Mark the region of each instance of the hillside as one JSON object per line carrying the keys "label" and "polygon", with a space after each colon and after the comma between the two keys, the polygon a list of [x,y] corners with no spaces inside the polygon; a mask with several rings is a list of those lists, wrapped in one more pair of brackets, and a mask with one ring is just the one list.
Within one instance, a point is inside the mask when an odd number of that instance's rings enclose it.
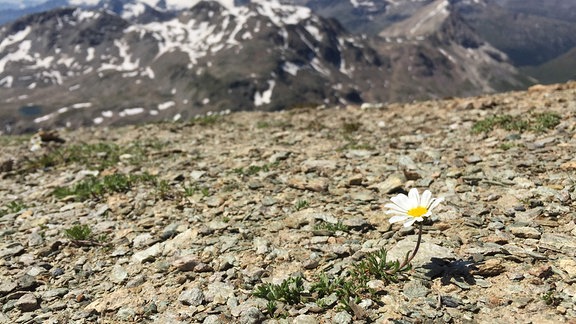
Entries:
{"label": "hillside", "polygon": [[[502,323],[571,323],[576,316],[576,241],[576,185],[574,181],[576,136],[576,83],[534,87],[531,91],[376,107],[333,109],[299,109],[283,112],[243,112],[179,122],[108,128],[87,128],[53,134],[41,149],[30,151],[30,136],[1,136],[0,164],[0,323],[46,322],[85,323],[137,322],[142,323],[381,323],[393,322]],[[424,225],[422,244],[411,269],[388,283],[378,251],[388,250],[388,261],[400,259],[414,247],[417,236],[414,227],[391,226],[383,207],[394,195],[412,188],[427,189],[446,199]]]}

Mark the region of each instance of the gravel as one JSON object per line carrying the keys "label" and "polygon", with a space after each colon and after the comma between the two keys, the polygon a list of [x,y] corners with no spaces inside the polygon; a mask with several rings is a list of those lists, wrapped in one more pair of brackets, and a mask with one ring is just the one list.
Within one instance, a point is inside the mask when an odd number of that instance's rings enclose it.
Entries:
{"label": "gravel", "polygon": [[[575,150],[576,144],[576,83],[541,87],[539,91],[515,92],[480,97],[385,105],[380,109],[298,109],[277,113],[243,112],[208,120],[95,129],[61,130],[59,134],[66,142],[60,147],[50,142],[41,151],[29,152],[27,137],[1,137],[0,165],[11,165],[0,169],[0,323],[87,323],[100,322],[197,323],[360,323],[383,322],[564,323],[576,318],[576,217]],[[389,224],[383,206],[396,194],[414,187],[431,190],[435,196],[446,197],[430,222],[425,223],[421,247],[408,274],[392,284],[374,277],[367,284],[373,291],[344,307],[335,294],[307,299],[294,306],[278,300],[274,317],[269,314],[269,302],[252,294],[258,286],[301,275],[306,293],[319,275],[343,276],[371,252],[387,248],[389,260],[401,258],[415,246],[416,230]],[[498,127],[486,132],[472,133],[474,123],[492,115],[505,114],[524,117],[543,112],[559,114],[559,124],[542,132],[506,130]],[[88,195],[84,199],[53,194],[57,187],[71,188],[95,175],[98,180],[110,175],[141,175],[145,173],[155,180],[134,181],[128,189]],[[72,237],[66,231],[83,224],[92,231],[87,238]],[[76,159],[80,146],[96,152],[88,160]],[[67,153],[55,159],[54,151]]]}

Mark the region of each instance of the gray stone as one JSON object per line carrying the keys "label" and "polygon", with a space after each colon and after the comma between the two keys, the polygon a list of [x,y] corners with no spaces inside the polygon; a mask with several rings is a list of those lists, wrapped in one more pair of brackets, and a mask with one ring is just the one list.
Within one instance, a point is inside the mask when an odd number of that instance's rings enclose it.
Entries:
{"label": "gray stone", "polygon": [[18,285],[15,281],[9,281],[5,280],[0,283],[0,297],[4,296],[15,290]]}
{"label": "gray stone", "polygon": [[67,288],[56,288],[47,291],[42,294],[42,299],[45,300],[51,300],[56,298],[60,298],[66,295],[69,291],[69,289]]}
{"label": "gray stone", "polygon": [[387,194],[395,192],[403,187],[407,179],[403,173],[394,173],[386,178],[386,180],[371,186],[368,188],[373,188],[377,189],[380,193]]}
{"label": "gray stone", "polygon": [[28,274],[25,274],[19,278],[17,282],[20,289],[27,290],[31,290],[38,285],[38,283],[35,277]]}
{"label": "gray stone", "polygon": [[467,155],[464,159],[465,162],[471,164],[475,164],[483,161],[482,157],[481,157],[477,155]]}
{"label": "gray stone", "polygon": [[139,286],[143,284],[146,280],[146,276],[141,274],[136,276],[132,279],[127,282],[126,284],[126,288],[131,288]]}
{"label": "gray stone", "polygon": [[410,299],[418,298],[422,297],[426,297],[430,291],[430,289],[424,286],[420,280],[413,280],[415,279],[408,281],[404,286],[402,292],[403,295]]}
{"label": "gray stone", "polygon": [[337,166],[335,161],[331,160],[309,160],[302,162],[301,167],[302,172],[307,173],[312,172],[316,172],[321,175],[331,175],[334,170],[335,170]]}
{"label": "gray stone", "polygon": [[361,191],[356,191],[354,192],[350,195],[353,200],[355,200],[365,202],[369,202],[375,200],[376,198],[373,193],[372,191],[364,190],[359,190]]}
{"label": "gray stone", "polygon": [[558,267],[562,270],[566,272],[571,279],[576,278],[576,260],[572,259],[564,258],[559,260],[558,261]]}
{"label": "gray stone", "polygon": [[154,238],[153,237],[150,233],[142,233],[137,236],[133,239],[132,244],[135,249],[140,249],[146,247],[150,245],[150,242],[153,242]]}
{"label": "gray stone", "polygon": [[131,321],[135,318],[136,314],[136,312],[133,308],[129,307],[123,307],[119,309],[116,314],[119,319],[125,321]]}
{"label": "gray stone", "polygon": [[523,226],[519,226],[519,227],[514,226],[510,228],[511,233],[515,236],[521,238],[525,238],[540,239],[541,235],[540,231],[532,227]]}
{"label": "gray stone", "polygon": [[[421,266],[426,263],[430,262],[432,258],[456,258],[456,256],[452,250],[439,245],[427,242],[425,237],[423,237],[420,247],[416,255],[412,261],[412,264],[416,266]],[[413,251],[416,245],[416,235],[412,235],[400,241],[394,246],[388,250],[387,259],[389,261],[399,260],[401,263],[405,258],[406,254],[410,251]]]}
{"label": "gray stone", "polygon": [[256,307],[249,307],[241,312],[239,320],[241,324],[252,324],[261,323],[264,316],[262,312]]}
{"label": "gray stone", "polygon": [[33,266],[25,273],[33,277],[36,277],[42,274],[47,273],[47,270],[42,267],[37,266]]}
{"label": "gray stone", "polygon": [[181,303],[185,305],[193,306],[197,306],[202,304],[204,300],[204,295],[201,289],[195,287],[184,291],[179,295],[178,300]]}
{"label": "gray stone", "polygon": [[114,265],[110,273],[110,280],[115,283],[121,283],[128,277],[128,273],[126,269],[123,267],[119,265]]}
{"label": "gray stone", "polygon": [[224,203],[224,199],[222,197],[218,196],[212,196],[208,198],[207,198],[205,202],[207,206],[215,208],[220,206]]}
{"label": "gray stone", "polygon": [[0,259],[8,257],[15,256],[22,254],[25,250],[24,246],[18,243],[14,243],[3,247],[0,250]]}
{"label": "gray stone", "polygon": [[142,263],[155,260],[157,257],[161,255],[164,246],[162,243],[158,243],[142,251],[137,252],[132,256],[132,260],[135,262]]}
{"label": "gray stone", "polygon": [[197,256],[195,255],[186,255],[181,257],[174,261],[173,265],[179,270],[182,271],[192,271],[200,262]]}
{"label": "gray stone", "polygon": [[27,293],[22,296],[16,301],[15,306],[17,308],[21,311],[24,312],[30,312],[35,310],[39,308],[40,306],[37,298],[34,294],[30,293]]}
{"label": "gray stone", "polygon": [[544,232],[540,239],[540,243],[546,245],[550,246],[556,249],[575,252],[576,248],[576,241],[573,236],[568,235],[560,233],[556,233]]}
{"label": "gray stone", "polygon": [[205,317],[203,322],[201,323],[206,324],[221,324],[222,322],[219,317],[220,316],[214,315],[209,315]]}
{"label": "gray stone", "polygon": [[343,311],[336,313],[332,318],[332,322],[335,324],[348,324],[352,323],[353,319],[352,315],[345,311]]}
{"label": "gray stone", "polygon": [[37,232],[35,231],[31,233],[28,238],[28,246],[33,247],[42,245],[44,242],[44,238]]}
{"label": "gray stone", "polygon": [[361,217],[355,217],[353,218],[349,218],[342,220],[342,224],[350,228],[355,229],[360,229],[369,225],[368,221],[365,219]]}
{"label": "gray stone", "polygon": [[367,158],[376,154],[378,153],[376,151],[366,150],[362,150],[352,149],[354,150],[349,150],[345,153],[346,157],[350,159],[353,158]]}
{"label": "gray stone", "polygon": [[318,322],[315,316],[302,314],[295,317],[292,323],[295,324],[317,324]]}
{"label": "gray stone", "polygon": [[269,241],[260,237],[256,237],[253,239],[253,243],[254,249],[256,254],[265,254],[269,252],[270,251],[269,246],[270,245]]}
{"label": "gray stone", "polygon": [[210,301],[216,304],[225,304],[228,298],[235,296],[235,290],[233,286],[229,284],[221,282],[215,282],[208,285],[207,289],[204,293],[205,299]]}

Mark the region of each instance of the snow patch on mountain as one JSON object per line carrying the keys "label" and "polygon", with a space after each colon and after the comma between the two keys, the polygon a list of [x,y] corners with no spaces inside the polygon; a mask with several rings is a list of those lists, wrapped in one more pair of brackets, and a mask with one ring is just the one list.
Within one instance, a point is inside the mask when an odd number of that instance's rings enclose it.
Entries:
{"label": "snow patch on mountain", "polygon": [[[269,17],[276,26],[291,25],[297,24],[306,19],[310,18],[312,15],[311,9],[301,6],[296,6],[284,4],[275,1],[264,0],[252,1],[257,4],[257,12],[262,15]],[[242,9],[247,10],[244,8],[240,8]]]}
{"label": "snow patch on mountain", "polygon": [[273,90],[275,86],[276,82],[273,80],[269,80],[268,82],[269,88],[261,93],[257,92],[255,94],[254,101],[254,105],[257,107],[261,106],[265,104],[269,104],[271,101]]}
{"label": "snow patch on mountain", "polygon": [[[165,0],[166,9],[173,10],[180,10],[190,8],[196,5],[196,4],[202,0],[190,0],[186,1],[180,0]],[[161,8],[160,4],[163,0],[139,0],[145,3],[152,7]],[[218,2],[227,8],[231,8],[235,7],[234,0],[212,0]]]}
{"label": "snow patch on mountain", "polygon": [[161,111],[174,107],[177,104],[173,101],[169,101],[162,103],[158,104],[157,108]]}
{"label": "snow patch on mountain", "polygon": [[146,9],[145,5],[141,3],[129,3],[124,6],[124,10],[121,15],[123,19],[127,19],[128,20],[141,15],[145,13]]}
{"label": "snow patch on mountain", "polygon": [[83,6],[81,5],[90,6],[97,5],[99,1],[100,0],[69,0],[69,4],[75,6]]}
{"label": "snow patch on mountain", "polygon": [[282,69],[286,72],[292,75],[292,76],[296,76],[299,70],[301,69],[300,66],[291,62],[284,62],[282,66]]}

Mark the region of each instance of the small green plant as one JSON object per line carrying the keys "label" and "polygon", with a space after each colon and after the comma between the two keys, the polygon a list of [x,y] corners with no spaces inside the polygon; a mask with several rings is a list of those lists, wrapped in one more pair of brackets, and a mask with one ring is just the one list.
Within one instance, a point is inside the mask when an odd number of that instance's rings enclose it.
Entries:
{"label": "small green plant", "polygon": [[280,284],[265,283],[255,288],[253,295],[268,300],[273,310],[269,310],[269,314],[273,314],[276,308],[276,302],[281,301],[290,304],[297,304],[311,301],[315,301],[317,305],[324,308],[328,307],[325,300],[326,297],[335,294],[343,308],[350,311],[351,307],[350,303],[356,303],[366,296],[373,296],[375,292],[367,286],[368,281],[375,279],[381,280],[385,283],[398,282],[402,274],[411,269],[411,265],[397,261],[387,261],[385,248],[366,255],[361,262],[355,264],[340,277],[330,277],[324,273],[319,275],[310,285],[309,291],[305,291],[302,277],[291,277],[285,280]]}
{"label": "small green plant", "polygon": [[121,174],[114,174],[112,175],[108,175],[103,178],[90,177],[82,181],[71,187],[57,187],[53,192],[56,197],[61,199],[62,198],[70,196],[74,196],[76,201],[83,201],[90,198],[99,198],[106,193],[115,192],[125,192],[129,190],[133,183],[133,179],[127,175]]}
{"label": "small green plant", "polygon": [[246,175],[251,176],[249,175],[254,175],[258,173],[263,170],[265,171],[269,169],[267,167],[263,167],[254,165],[250,165],[252,166],[249,166],[245,173]]}
{"label": "small green plant", "polygon": [[328,277],[324,272],[317,277],[317,281],[312,284],[310,289],[311,293],[315,294],[320,298],[327,296],[340,290],[345,281],[344,278],[332,278]]}
{"label": "small green plant", "polygon": [[364,144],[352,142],[347,143],[349,144],[344,145],[341,149],[342,150],[367,150],[371,151],[375,150],[375,147],[372,145],[368,144]]}
{"label": "small green plant", "polygon": [[222,187],[222,191],[225,192],[232,192],[239,189],[240,187],[238,183],[229,183],[231,184],[227,184]]}
{"label": "small green plant", "polygon": [[84,224],[85,225],[75,225],[70,228],[65,230],[65,236],[71,240],[78,241],[85,241],[91,239],[92,235],[92,231],[90,227],[89,226]]}
{"label": "small green plant", "polygon": [[205,187],[202,187],[200,190],[203,196],[206,197],[210,196],[210,192],[209,188]]}
{"label": "small green plant", "polygon": [[501,150],[506,151],[516,146],[516,144],[515,143],[507,142],[505,143],[500,144],[500,146],[499,146]]}
{"label": "small green plant", "polygon": [[134,184],[144,182],[153,184],[158,186],[159,193],[162,193],[162,190],[169,190],[166,188],[167,184],[162,184],[156,177],[146,173],[139,175],[127,175],[119,173],[108,175],[101,178],[93,177],[89,177],[71,187],[58,187],[52,192],[56,197],[61,199],[66,197],[73,196],[76,201],[83,201],[90,198],[94,198],[98,199],[106,194],[113,193],[128,192]]}
{"label": "small green plant", "polygon": [[134,164],[140,163],[145,157],[150,148],[155,149],[162,147],[161,143],[157,141],[152,141],[144,143],[135,142],[127,146],[122,146],[112,143],[87,143],[72,145],[64,145],[45,152],[41,155],[27,160],[25,170],[32,170],[53,167],[59,165],[77,164],[81,165],[88,166],[92,169],[101,170],[114,166],[121,162],[125,163]]}
{"label": "small green plant", "polygon": [[408,263],[401,263],[397,260],[393,261],[387,261],[387,252],[384,248],[369,254],[359,263],[355,265],[351,271],[352,278],[353,277],[361,282],[366,282],[372,278],[382,280],[388,283],[393,282],[398,282],[399,274],[409,271],[412,266]]}
{"label": "small green plant", "polygon": [[19,200],[15,200],[13,201],[12,201],[6,205],[6,209],[7,209],[9,213],[17,213],[27,208],[28,208],[26,204]]}
{"label": "small green plant", "polygon": [[266,121],[258,121],[256,124],[256,128],[261,129],[268,128],[270,125],[270,123]]}
{"label": "small green plant", "polygon": [[160,181],[155,181],[156,192],[160,198],[165,199],[173,198],[175,194],[172,190],[171,186],[169,185],[168,181],[164,180],[158,180]]}
{"label": "small green plant", "polygon": [[269,172],[271,168],[277,167],[279,163],[278,162],[274,162],[274,163],[265,164],[261,166],[255,165],[251,165],[247,168],[246,169],[241,167],[232,169],[234,170],[231,171],[236,174],[241,175],[250,176],[258,174],[260,172]]}
{"label": "small green plant", "polygon": [[315,223],[314,230],[325,230],[333,233],[338,231],[347,232],[350,230],[348,226],[344,225],[341,221],[336,222],[338,223],[321,222],[316,224]]}
{"label": "small green plant", "polygon": [[543,132],[554,127],[560,123],[561,117],[557,114],[550,112],[543,113],[531,114],[527,117],[521,116],[514,116],[506,114],[489,116],[482,120],[478,121],[473,125],[472,130],[473,133],[484,133],[492,131],[495,128],[501,128],[509,131],[526,132],[524,131]]}
{"label": "small green plant", "polygon": [[221,118],[217,115],[208,115],[206,116],[198,116],[194,118],[193,123],[196,124],[204,126],[213,125],[217,123],[220,119]]}
{"label": "small green plant", "polygon": [[554,291],[552,290],[549,291],[541,295],[542,300],[544,301],[546,305],[551,306],[558,306],[561,302],[562,301],[561,298],[557,297]]}
{"label": "small green plant", "polygon": [[342,124],[342,126],[343,132],[346,134],[350,134],[356,132],[360,129],[361,129],[362,125],[361,123],[356,122],[348,123],[346,122]]}
{"label": "small green plant", "polygon": [[91,228],[88,225],[85,224],[81,225],[75,225],[65,230],[64,234],[74,245],[79,246],[92,246],[96,245],[103,246],[109,246],[107,242],[110,242],[107,234],[103,234],[96,236],[93,233]]}
{"label": "small green plant", "polygon": [[302,209],[306,208],[310,205],[309,204],[306,200],[302,200],[300,199],[296,201],[294,208],[297,212],[298,211]]}
{"label": "small green plant", "polygon": [[292,277],[285,279],[282,283],[278,284],[266,283],[258,286],[254,292],[254,295],[261,298],[264,298],[270,301],[282,301],[292,305],[300,303],[302,299],[304,290],[303,280],[302,277]]}
{"label": "small green plant", "polygon": [[197,192],[198,188],[197,186],[193,186],[189,185],[190,186],[184,186],[184,192],[185,196],[189,196],[188,197],[192,196]]}
{"label": "small green plant", "polygon": [[266,305],[266,310],[268,314],[272,317],[273,317],[275,312],[276,312],[277,306],[277,302],[273,300],[268,300],[267,304]]}
{"label": "small green plant", "polygon": [[548,129],[551,129],[555,127],[559,124],[561,120],[561,116],[557,114],[550,112],[544,112],[546,113],[541,113],[533,115],[534,121],[533,130],[537,132],[542,132]]}

